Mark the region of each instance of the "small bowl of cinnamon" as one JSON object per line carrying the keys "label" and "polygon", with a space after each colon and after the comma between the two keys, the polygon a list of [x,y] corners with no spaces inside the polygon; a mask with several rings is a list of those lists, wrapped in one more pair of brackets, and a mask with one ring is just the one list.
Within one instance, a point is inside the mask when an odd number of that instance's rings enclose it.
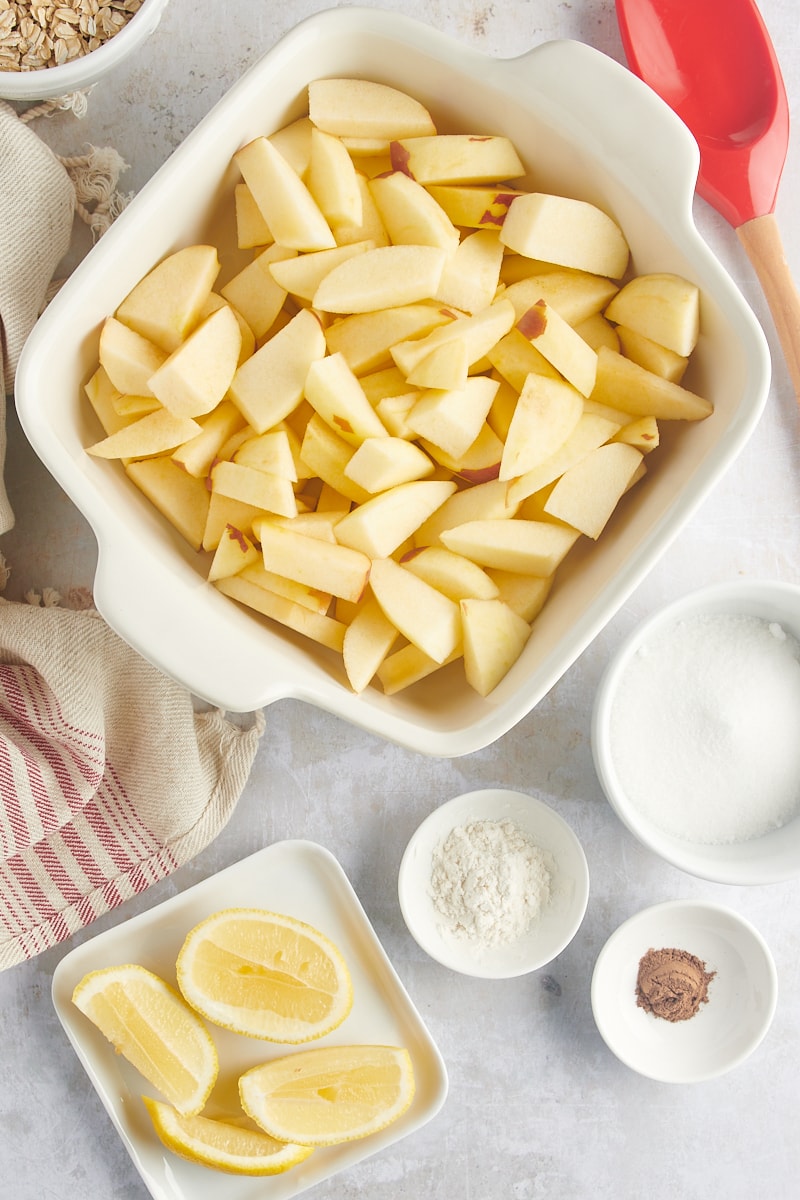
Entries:
{"label": "small bowl of cinnamon", "polygon": [[777,975],[772,955],[762,936],[748,921],[724,905],[692,900],[675,900],[651,906],[626,920],[609,938],[596,961],[591,984],[591,1002],[597,1028],[610,1050],[628,1067],[659,1082],[690,1083],[718,1077],[738,1065],[757,1049],[770,1027],[777,1003]]}

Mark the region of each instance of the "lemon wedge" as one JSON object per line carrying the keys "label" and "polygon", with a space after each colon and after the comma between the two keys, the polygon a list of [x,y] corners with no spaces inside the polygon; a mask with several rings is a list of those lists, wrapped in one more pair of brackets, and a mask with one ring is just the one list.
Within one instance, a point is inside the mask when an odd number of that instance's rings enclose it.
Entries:
{"label": "lemon wedge", "polygon": [[399,1047],[375,1045],[343,1045],[309,1049],[284,1056],[253,1068],[242,1075],[239,1081],[240,1100],[245,1111],[266,1133],[277,1139],[309,1146],[326,1146],[365,1137],[384,1128],[401,1116],[411,1105],[415,1088],[413,1065],[408,1050]]}
{"label": "lemon wedge", "polygon": [[343,1022],[352,1007],[352,983],[344,958],[332,942],[312,926],[288,916],[258,909],[231,908],[219,911],[197,925],[188,933],[177,959],[177,981],[186,1000],[208,1020],[231,1031],[274,1042],[296,1044],[324,1036]]}
{"label": "lemon wedge", "polygon": [[199,1116],[184,1116],[168,1103],[143,1096],[143,1101],[150,1115],[155,1130],[163,1144],[177,1155],[190,1161],[232,1174],[257,1176],[276,1175],[284,1172],[306,1159],[313,1151],[312,1147],[278,1141],[267,1134],[226,1121]]}
{"label": "lemon wedge", "polygon": [[126,964],[89,972],[76,986],[71,999],[124,1057],[183,1114],[197,1113],[202,1109],[217,1078],[218,1058],[215,1045],[206,1027],[175,989],[141,965]]}

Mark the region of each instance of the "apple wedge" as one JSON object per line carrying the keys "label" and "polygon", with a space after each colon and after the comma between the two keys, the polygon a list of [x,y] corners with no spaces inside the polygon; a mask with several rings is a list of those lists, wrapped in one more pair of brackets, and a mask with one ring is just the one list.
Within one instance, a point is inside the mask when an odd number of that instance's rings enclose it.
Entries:
{"label": "apple wedge", "polygon": [[244,441],[233,455],[233,462],[255,468],[273,475],[279,476],[292,482],[297,482],[297,474],[288,431],[284,429],[273,429],[268,432],[251,437]]}
{"label": "apple wedge", "polygon": [[84,392],[105,434],[110,434],[130,423],[133,418],[120,412],[119,401],[123,394],[113,384],[104,368],[98,365],[83,388]]}
{"label": "apple wedge", "polygon": [[331,594],[295,581],[264,568],[262,558],[259,552],[257,562],[248,564],[239,573],[239,577],[263,589],[319,614],[328,614],[333,601]]}
{"label": "apple wedge", "polygon": [[460,601],[463,636],[464,671],[467,682],[478,694],[485,697],[499,684],[520,656],[531,633],[530,625],[501,599],[483,599],[471,598]]}
{"label": "apple wedge", "polygon": [[392,138],[428,136],[437,132],[429,111],[421,102],[401,91],[388,85],[368,80],[347,78],[314,79],[308,86],[309,116],[314,125],[323,130],[342,137],[367,138],[388,143]]}
{"label": "apple wedge", "polygon": [[132,289],[118,307],[115,316],[119,321],[168,353],[172,352],[189,334],[197,322],[202,308],[214,285],[220,269],[218,254],[215,246],[202,244],[184,247],[163,259]]}
{"label": "apple wedge", "polygon": [[589,453],[617,435],[621,428],[620,424],[599,414],[582,412],[575,426],[564,442],[552,454],[537,465],[509,481],[507,497],[509,504],[520,503],[527,498],[552,483]]}
{"label": "apple wedge", "polygon": [[689,356],[696,345],[699,331],[699,290],[696,285],[677,275],[669,273],[650,273],[635,276],[624,285],[605,309],[605,316],[617,325],[622,325],[681,356]]}
{"label": "apple wedge", "polygon": [[512,200],[517,196],[525,193],[515,189],[488,185],[430,184],[427,189],[448,215],[453,224],[461,228],[490,229],[500,230]]}
{"label": "apple wedge", "polygon": [[241,181],[235,185],[234,192],[235,217],[238,248],[243,250],[267,246],[275,242],[272,234],[247,185]]}
{"label": "apple wedge", "polygon": [[443,343],[429,352],[409,373],[405,384],[422,389],[431,388],[441,390],[462,390],[466,387],[469,370],[468,354],[466,345],[461,339]]}
{"label": "apple wedge", "polygon": [[561,318],[574,327],[588,318],[602,312],[618,291],[618,285],[607,277],[575,269],[550,268],[549,270],[536,272],[508,285],[503,293],[505,298],[513,304],[517,320],[534,304],[542,299],[560,314]]}
{"label": "apple wedge", "polygon": [[500,479],[510,480],[536,467],[558,451],[576,427],[583,411],[583,397],[573,386],[563,379],[553,379],[532,373],[527,378],[513,415],[504,446],[499,475]]}
{"label": "apple wedge", "polygon": [[624,325],[619,325],[614,329],[618,344],[614,348],[649,371],[675,383],[680,383],[688,366],[689,356],[683,356]]}
{"label": "apple wedge", "polygon": [[351,547],[304,535],[284,526],[262,519],[253,530],[261,544],[265,569],[346,600],[357,601],[362,597],[370,575],[370,560],[366,555]]}
{"label": "apple wedge", "polygon": [[312,476],[317,476],[326,485],[348,501],[360,504],[370,498],[370,493],[346,475],[345,470],[354,453],[354,446],[343,439],[319,414],[315,414],[307,424],[301,445],[301,458]]}
{"label": "apple wedge", "polygon": [[214,460],[223,444],[235,433],[246,428],[246,421],[236,406],[230,400],[224,400],[200,422],[200,432],[177,447],[171,455],[173,462],[189,473],[199,478],[206,477]]}
{"label": "apple wedge", "polygon": [[461,647],[461,617],[458,605],[390,558],[378,558],[372,562],[370,585],[374,596],[387,618],[405,638],[437,663],[442,663]]}
{"label": "apple wedge", "polygon": [[501,240],[509,249],[527,256],[617,280],[625,274],[629,258],[629,247],[620,227],[607,213],[587,201],[546,193],[531,192],[517,198],[512,202],[500,233]]}
{"label": "apple wedge", "polygon": [[489,306],[495,297],[498,288],[500,267],[504,251],[496,232],[478,230],[464,237],[446,262],[436,295],[436,299],[469,314],[473,314]]}
{"label": "apple wedge", "polygon": [[348,315],[333,321],[326,329],[327,346],[331,354],[341,353],[358,376],[389,368],[393,363],[390,349],[398,343],[425,336],[455,319],[455,314],[445,306],[426,302],[381,309],[373,312]]}
{"label": "apple wedge", "polygon": [[309,117],[305,115],[297,118],[268,135],[268,139],[292,167],[299,177],[303,177],[308,169],[311,157],[311,137],[314,126]]}
{"label": "apple wedge", "polygon": [[521,617],[531,624],[544,606],[552,588],[554,576],[540,577],[501,570],[493,569],[487,572],[498,589],[498,596]]}
{"label": "apple wedge", "polygon": [[363,216],[361,192],[352,158],[339,138],[312,125],[310,145],[310,159],[305,178],[310,193],[335,235],[336,227],[341,224],[349,225],[360,224]]}
{"label": "apple wedge", "polygon": [[532,373],[548,376],[553,379],[561,378],[556,369],[516,326],[495,343],[487,352],[487,359],[498,374],[518,393],[524,388],[528,375]]}
{"label": "apple wedge", "polygon": [[498,587],[481,567],[463,556],[439,546],[425,546],[410,550],[400,558],[401,565],[456,602],[466,598],[495,598],[498,594]]}
{"label": "apple wedge", "polygon": [[120,393],[145,396],[152,394],[149,384],[150,379],[168,357],[167,352],[114,317],[110,317],[105,320],[101,329],[98,352],[99,363],[104,369],[110,381]]}
{"label": "apple wedge", "polygon": [[284,247],[302,251],[312,251],[333,247],[336,243],[329,225],[305,183],[287,160],[266,136],[256,138],[239,150],[234,158],[276,242]]}
{"label": "apple wedge", "polygon": [[316,314],[304,308],[269,339],[236,371],[229,389],[230,398],[257,433],[264,433],[295,410],[303,397],[307,375],[312,364],[324,357],[327,347],[324,333]]}
{"label": "apple wedge", "polygon": [[348,681],[355,692],[360,693],[367,687],[398,637],[398,630],[387,617],[373,596],[369,596],[359,607],[346,629],[343,645],[343,662]]}
{"label": "apple wedge", "polygon": [[544,300],[539,300],[518,319],[517,328],[564,378],[584,397],[591,395],[596,378],[597,354],[566,321]]}
{"label": "apple wedge", "polygon": [[458,456],[451,456],[443,449],[425,439],[420,440],[421,447],[448,473],[471,484],[481,483],[498,478],[503,448],[503,444],[488,424],[485,421],[478,435],[465,452]]}
{"label": "apple wedge", "polygon": [[191,418],[176,416],[167,409],[160,408],[128,424],[87,448],[87,452],[97,458],[112,459],[142,458],[165,454],[201,432],[201,426]]}
{"label": "apple wedge", "polygon": [[359,221],[348,222],[340,221],[335,227],[335,238],[340,247],[348,244],[369,241],[375,246],[385,246],[390,244],[389,236],[384,226],[368,185],[368,179],[362,171],[356,171],[356,185],[359,191],[361,206],[361,217]]}
{"label": "apple wedge", "polygon": [[434,463],[418,446],[403,438],[390,436],[365,439],[356,450],[345,468],[345,475],[373,495],[403,483],[424,478],[434,472]]}
{"label": "apple wedge", "polygon": [[273,263],[296,256],[296,251],[279,244],[275,244],[268,247],[232,278],[220,289],[220,293],[245,320],[257,340],[262,339],[272,327],[286,300],[286,290],[279,285],[269,269]]}
{"label": "apple wedge", "polygon": [[413,644],[407,644],[389,654],[380,665],[376,673],[377,678],[385,695],[390,696],[402,691],[432,674],[461,657],[460,646],[440,664]]}
{"label": "apple wedge", "polygon": [[481,184],[522,177],[526,172],[513,143],[508,138],[500,135],[437,134],[393,140],[390,147],[391,160],[394,170],[403,172],[422,184]]}
{"label": "apple wedge", "polygon": [[709,400],[686,389],[681,385],[657,375],[629,359],[606,347],[601,347],[597,353],[597,378],[590,400],[621,409],[635,416],[652,416],[657,419],[694,421],[705,419],[713,412],[713,405]]}
{"label": "apple wedge", "polygon": [[299,255],[269,263],[270,272],[280,288],[310,304],[322,279],[336,266],[342,262],[373,247],[373,242],[366,240],[335,248]]}
{"label": "apple wedge", "polygon": [[416,480],[399,484],[371,498],[352,510],[337,523],[335,532],[338,543],[353,548],[372,558],[385,558],[394,553],[455,490],[456,484],[449,480]]}
{"label": "apple wedge", "polygon": [[365,438],[386,437],[388,433],[375,410],[369,402],[356,376],[340,352],[315,359],[310,365],[305,378],[304,389],[305,397],[316,412],[346,441],[357,447]]}
{"label": "apple wedge", "polygon": [[491,349],[514,325],[515,315],[513,305],[501,296],[486,308],[474,314],[459,317],[442,325],[423,337],[415,337],[396,342],[391,348],[390,353],[395,364],[407,377],[427,355],[447,342],[455,340],[463,342],[469,366],[480,361]]}
{"label": "apple wedge", "polygon": [[605,527],[619,500],[629,486],[642,461],[642,453],[631,445],[620,442],[606,444],[592,451],[562,475],[555,484],[544,506],[545,512],[591,538],[596,540]]}
{"label": "apple wedge", "polygon": [[128,477],[194,550],[201,550],[210,502],[209,494],[204,481],[187,474],[166,457],[154,457],[125,464],[125,470]]}
{"label": "apple wedge", "polygon": [[291,481],[256,468],[221,459],[212,466],[210,473],[212,491],[262,510],[284,516],[294,516],[297,512],[297,504]]}
{"label": "apple wedge", "polygon": [[162,404],[176,416],[193,417],[206,415],[222,401],[238,368],[242,337],[238,321],[229,305],[224,304],[195,328],[149,379],[149,388]]}
{"label": "apple wedge", "polygon": [[396,171],[386,175],[380,175],[369,182],[369,189],[390,239],[393,244],[423,245],[436,247],[444,251],[448,257],[455,252],[459,244],[459,232],[439,204],[422,185],[404,173]]}
{"label": "apple wedge", "polygon": [[260,551],[246,535],[231,525],[227,525],[212,560],[207,577],[210,582],[228,576],[236,575],[244,568],[255,563],[259,563],[261,559]]}
{"label": "apple wedge", "polygon": [[463,389],[449,390],[425,389],[406,417],[409,428],[418,436],[432,443],[454,459],[461,458],[475,441],[482,429],[499,385],[497,381],[482,375],[468,377]]}
{"label": "apple wedge", "polygon": [[422,245],[391,245],[376,247],[339,264],[324,277],[314,295],[313,307],[324,312],[342,314],[364,313],[413,303],[435,296],[446,259],[446,253],[438,247]]}
{"label": "apple wedge", "polygon": [[580,535],[577,530],[561,525],[540,521],[501,518],[475,520],[441,532],[440,539],[445,547],[463,555],[482,566],[539,576],[551,576]]}
{"label": "apple wedge", "polygon": [[214,584],[220,592],[259,613],[330,649],[341,653],[346,626],[332,617],[314,612],[302,605],[264,589],[238,575],[219,579]]}

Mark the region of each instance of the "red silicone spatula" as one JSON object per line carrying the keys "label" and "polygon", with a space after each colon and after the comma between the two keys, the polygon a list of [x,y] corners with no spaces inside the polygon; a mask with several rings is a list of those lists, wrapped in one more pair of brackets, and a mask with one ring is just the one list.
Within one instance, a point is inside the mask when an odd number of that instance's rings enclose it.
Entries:
{"label": "red silicone spatula", "polygon": [[754,0],[615,0],[623,46],[630,67],[665,100],[691,130],[698,144],[701,158],[697,190],[734,227],[756,271],[771,310],[797,397],[800,402],[800,299],[785,258],[774,210],[788,145],[789,117],[785,90],[776,53]]}

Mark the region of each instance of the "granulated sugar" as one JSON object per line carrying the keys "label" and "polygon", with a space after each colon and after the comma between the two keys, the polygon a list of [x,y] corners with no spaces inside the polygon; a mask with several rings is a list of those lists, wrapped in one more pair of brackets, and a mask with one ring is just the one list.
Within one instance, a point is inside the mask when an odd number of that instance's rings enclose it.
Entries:
{"label": "granulated sugar", "polygon": [[788,822],[800,809],[800,645],[777,623],[738,614],[710,614],[685,617],[638,648],[622,675],[610,717],[611,753],[623,788],[638,810],[666,834],[703,844],[726,844],[754,839]]}

